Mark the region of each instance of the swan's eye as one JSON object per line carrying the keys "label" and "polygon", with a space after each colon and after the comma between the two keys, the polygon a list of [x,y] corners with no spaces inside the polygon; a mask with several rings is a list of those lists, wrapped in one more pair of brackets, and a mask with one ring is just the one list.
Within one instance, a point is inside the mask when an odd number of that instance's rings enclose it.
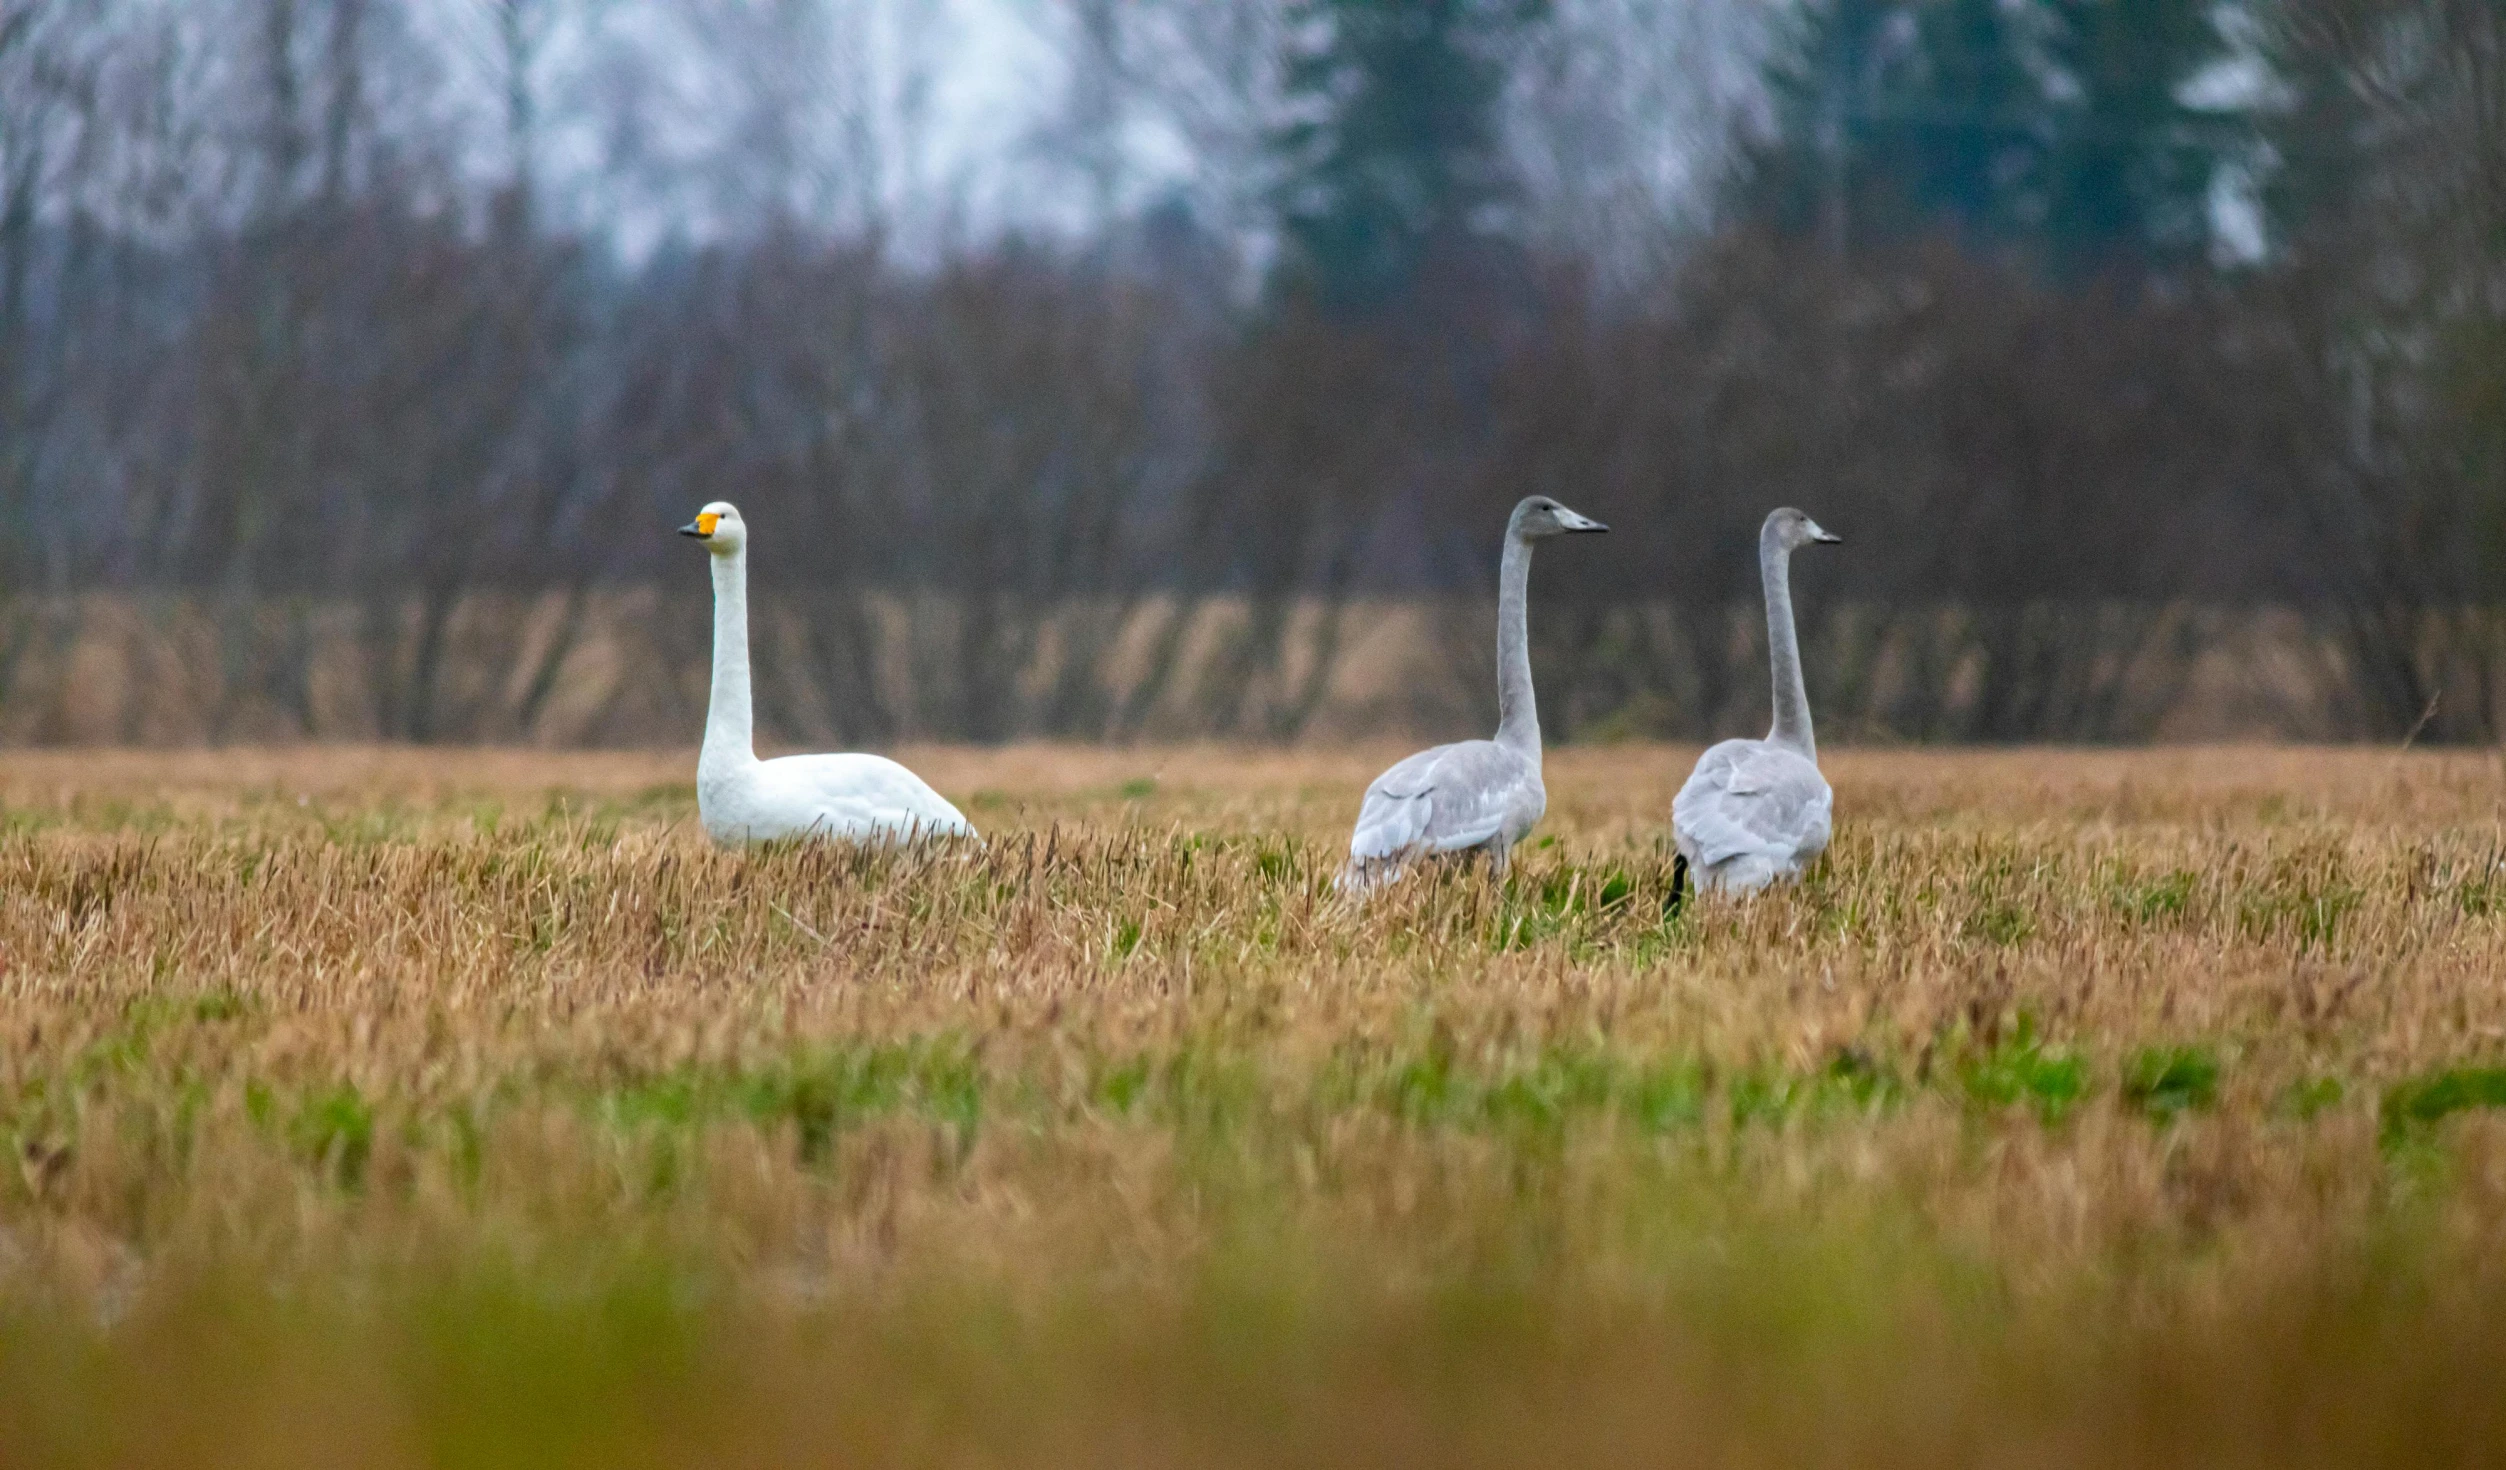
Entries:
{"label": "swan's eye", "polygon": [[720,513],[707,512],[697,515],[695,523],[698,533],[701,537],[709,537],[713,535],[721,518]]}

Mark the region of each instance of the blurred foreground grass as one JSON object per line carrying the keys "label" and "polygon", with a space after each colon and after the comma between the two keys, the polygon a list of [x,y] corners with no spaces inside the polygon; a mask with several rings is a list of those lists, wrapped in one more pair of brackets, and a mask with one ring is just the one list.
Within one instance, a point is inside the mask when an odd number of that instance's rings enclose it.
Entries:
{"label": "blurred foreground grass", "polygon": [[1282,1464],[2406,1464],[2488,1461],[2506,1441],[2506,1262],[2506,894],[2499,767],[2487,757],[2272,751],[1838,756],[1839,845],[1810,885],[1747,908],[1669,912],[1661,820],[1688,753],[1635,747],[1553,757],[1551,822],[1506,889],[1454,872],[1353,909],[1327,893],[1339,838],[1376,753],[924,751],[914,758],[988,830],[985,845],[900,854],[709,851],[676,761],[350,752],[12,757],[0,783],[0,1421],[0,1464]]}

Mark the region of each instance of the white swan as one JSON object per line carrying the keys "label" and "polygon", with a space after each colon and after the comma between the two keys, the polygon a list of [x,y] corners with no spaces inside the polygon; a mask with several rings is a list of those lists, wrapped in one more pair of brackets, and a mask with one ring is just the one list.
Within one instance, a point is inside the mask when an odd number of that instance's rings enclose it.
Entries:
{"label": "white swan", "polygon": [[1413,859],[1482,850],[1499,876],[1507,869],[1510,849],[1545,813],[1540,740],[1528,651],[1526,599],[1532,543],[1564,533],[1606,531],[1606,527],[1543,496],[1521,500],[1510,516],[1501,564],[1498,643],[1499,728],[1495,738],[1442,745],[1406,758],[1379,776],[1366,790],[1339,886],[1361,890],[1395,878]]}
{"label": "white swan", "polygon": [[1679,857],[1702,891],[1751,895],[1778,881],[1794,878],[1827,846],[1831,835],[1832,789],[1819,771],[1789,589],[1789,564],[1792,551],[1803,544],[1842,542],[1798,510],[1786,507],[1769,514],[1758,541],[1773,679],[1774,726],[1766,740],[1726,740],[1708,749],[1674,801],[1673,826]]}
{"label": "white swan", "polygon": [[865,754],[814,754],[760,761],[754,754],[746,586],[746,528],[738,510],[727,502],[713,502],[679,533],[702,540],[711,554],[715,606],[711,688],[707,726],[698,766],[697,792],[701,823],[710,837],[725,845],[801,836],[884,842],[940,835],[974,835],[974,829],[953,806],[908,769],[886,758]]}

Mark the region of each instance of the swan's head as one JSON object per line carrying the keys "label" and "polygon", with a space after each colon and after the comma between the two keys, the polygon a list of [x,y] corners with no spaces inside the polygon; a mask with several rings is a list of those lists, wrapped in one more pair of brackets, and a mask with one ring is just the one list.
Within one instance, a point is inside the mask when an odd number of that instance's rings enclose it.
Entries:
{"label": "swan's head", "polygon": [[706,505],[692,522],[678,529],[680,534],[696,538],[704,542],[708,550],[718,555],[730,555],[742,549],[745,543],[745,527],[737,507],[727,502],[717,501]]}
{"label": "swan's head", "polygon": [[1787,551],[1807,544],[1840,544],[1844,538],[1824,529],[1802,511],[1785,506],[1772,512],[1766,522],[1763,534]]}
{"label": "swan's head", "polygon": [[1528,541],[1572,533],[1596,533],[1608,531],[1606,525],[1575,512],[1549,497],[1534,495],[1521,501],[1513,513],[1509,528],[1512,534]]}

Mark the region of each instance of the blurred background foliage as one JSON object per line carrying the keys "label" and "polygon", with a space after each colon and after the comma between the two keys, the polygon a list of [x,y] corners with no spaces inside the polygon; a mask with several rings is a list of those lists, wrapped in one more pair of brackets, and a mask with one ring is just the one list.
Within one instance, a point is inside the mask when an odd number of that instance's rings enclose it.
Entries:
{"label": "blurred background foliage", "polygon": [[696,730],[708,628],[703,576],[665,531],[706,499],[737,499],[759,527],[761,719],[776,738],[1295,737],[1485,718],[1492,559],[1505,505],[1540,490],[1612,522],[1612,537],[1543,559],[1536,618],[1545,717],[1559,733],[1700,736],[1763,722],[1751,535],[1768,507],[1797,502],[1851,539],[1801,576],[1822,723],[1856,739],[2130,740],[2183,731],[2489,741],[2506,708],[2506,19],[2489,0],[1057,0],[1005,19],[1035,43],[1001,81],[1025,118],[996,157],[944,161],[950,52],[975,22],[929,0],[732,0],[696,18],[629,0],[0,0],[0,522],[0,739],[680,742]]}

